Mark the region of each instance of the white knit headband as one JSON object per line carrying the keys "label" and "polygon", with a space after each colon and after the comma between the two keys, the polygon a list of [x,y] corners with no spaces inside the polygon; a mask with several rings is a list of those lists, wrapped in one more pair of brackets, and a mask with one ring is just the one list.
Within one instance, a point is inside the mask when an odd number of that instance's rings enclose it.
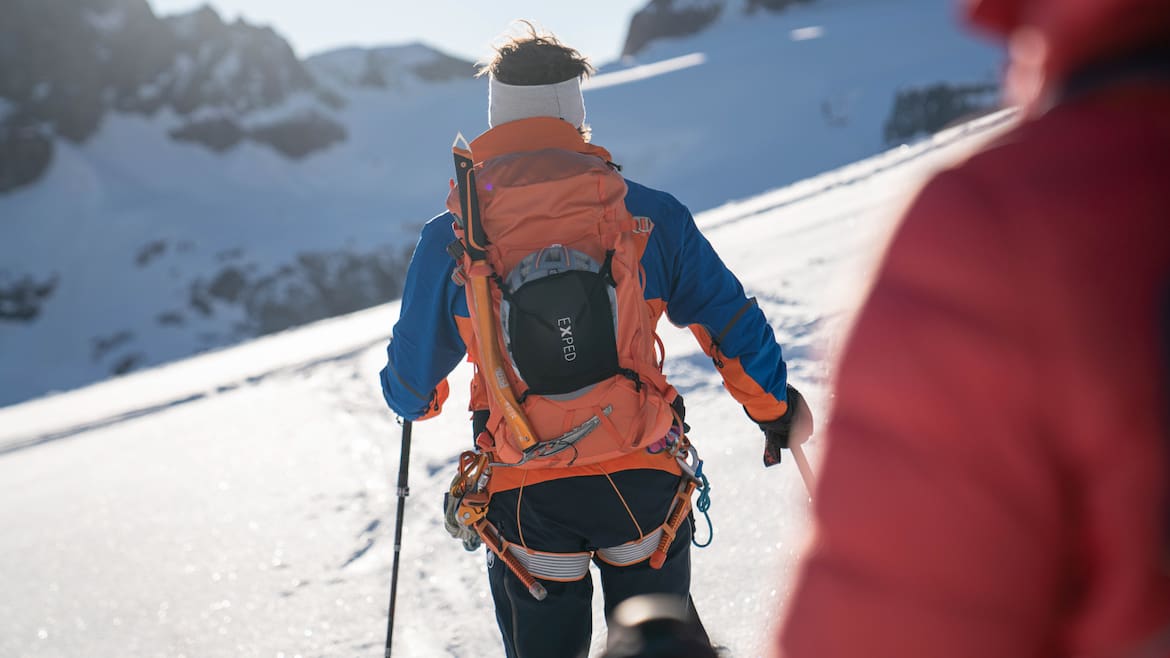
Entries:
{"label": "white knit headband", "polygon": [[585,109],[579,79],[575,78],[554,84],[521,86],[502,83],[492,76],[489,83],[489,126],[493,127],[501,124],[526,118],[547,116],[563,119],[579,129],[585,122]]}

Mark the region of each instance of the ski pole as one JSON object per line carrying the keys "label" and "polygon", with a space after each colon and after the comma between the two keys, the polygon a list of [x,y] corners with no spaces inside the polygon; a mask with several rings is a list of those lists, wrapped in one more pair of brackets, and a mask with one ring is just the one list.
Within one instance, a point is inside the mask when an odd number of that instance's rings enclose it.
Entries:
{"label": "ski pole", "polygon": [[800,445],[791,445],[790,450],[797,464],[800,474],[811,500],[815,486],[815,479],[811,467],[803,450]]}
{"label": "ski pole", "polygon": [[390,658],[391,652],[396,600],[396,595],[403,527],[403,520],[406,498],[409,494],[408,482],[409,474],[409,461],[412,427],[411,421],[405,420],[402,424],[402,441],[398,474],[397,495],[398,495],[390,593],[385,651],[384,658]]}

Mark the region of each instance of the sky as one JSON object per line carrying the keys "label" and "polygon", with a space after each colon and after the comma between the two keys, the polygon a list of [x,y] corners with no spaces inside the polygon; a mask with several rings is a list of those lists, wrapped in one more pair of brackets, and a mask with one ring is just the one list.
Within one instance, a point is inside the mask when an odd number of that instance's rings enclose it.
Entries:
{"label": "sky", "polygon": [[291,0],[148,0],[156,13],[162,15],[184,12],[208,3],[228,22],[242,16],[249,23],[271,26],[286,39],[300,56],[312,55],[332,48],[355,45],[376,46],[421,41],[453,55],[477,61],[490,55],[492,40],[508,30],[514,18],[528,19],[554,33],[564,42],[578,49],[599,66],[619,57],[630,17],[649,0],[592,0],[589,4],[527,0]]}

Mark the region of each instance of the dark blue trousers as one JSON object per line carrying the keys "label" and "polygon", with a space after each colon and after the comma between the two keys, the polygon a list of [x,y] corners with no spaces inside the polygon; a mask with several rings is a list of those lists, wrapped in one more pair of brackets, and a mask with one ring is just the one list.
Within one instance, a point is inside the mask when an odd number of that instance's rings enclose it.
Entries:
{"label": "dark blue trousers", "polygon": [[[565,478],[492,495],[488,517],[507,541],[525,544],[529,549],[558,553],[572,553],[614,547],[639,538],[639,530],[648,535],[664,522],[679,484],[679,477],[657,470],[631,470],[611,474]],[[547,599],[537,602],[509,569],[488,550],[489,581],[507,658],[587,657],[591,636],[593,582],[589,574],[575,582],[540,581],[548,591]],[[606,617],[623,600],[640,594],[667,593],[689,599],[691,523],[684,522],[661,569],[651,569],[648,560],[620,568],[595,558],[600,575]],[[699,630],[703,629],[697,614],[693,614],[693,622]]]}

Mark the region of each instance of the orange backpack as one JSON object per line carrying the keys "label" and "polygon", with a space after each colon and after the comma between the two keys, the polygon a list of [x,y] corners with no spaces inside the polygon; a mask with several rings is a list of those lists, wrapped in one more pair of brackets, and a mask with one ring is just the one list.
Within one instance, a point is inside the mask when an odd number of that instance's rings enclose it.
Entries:
{"label": "orange backpack", "polygon": [[582,143],[580,149],[555,148],[502,154],[481,162],[458,143],[454,149],[457,177],[446,205],[456,217],[453,255],[460,262],[475,339],[468,349],[489,392],[490,420],[476,444],[499,465],[544,468],[595,463],[643,448],[664,437],[676,420],[670,404],[677,395],[663,375],[654,318],[644,296],[644,275],[640,263],[653,224],[646,217],[632,217],[625,206],[626,184],[604,149]]}

